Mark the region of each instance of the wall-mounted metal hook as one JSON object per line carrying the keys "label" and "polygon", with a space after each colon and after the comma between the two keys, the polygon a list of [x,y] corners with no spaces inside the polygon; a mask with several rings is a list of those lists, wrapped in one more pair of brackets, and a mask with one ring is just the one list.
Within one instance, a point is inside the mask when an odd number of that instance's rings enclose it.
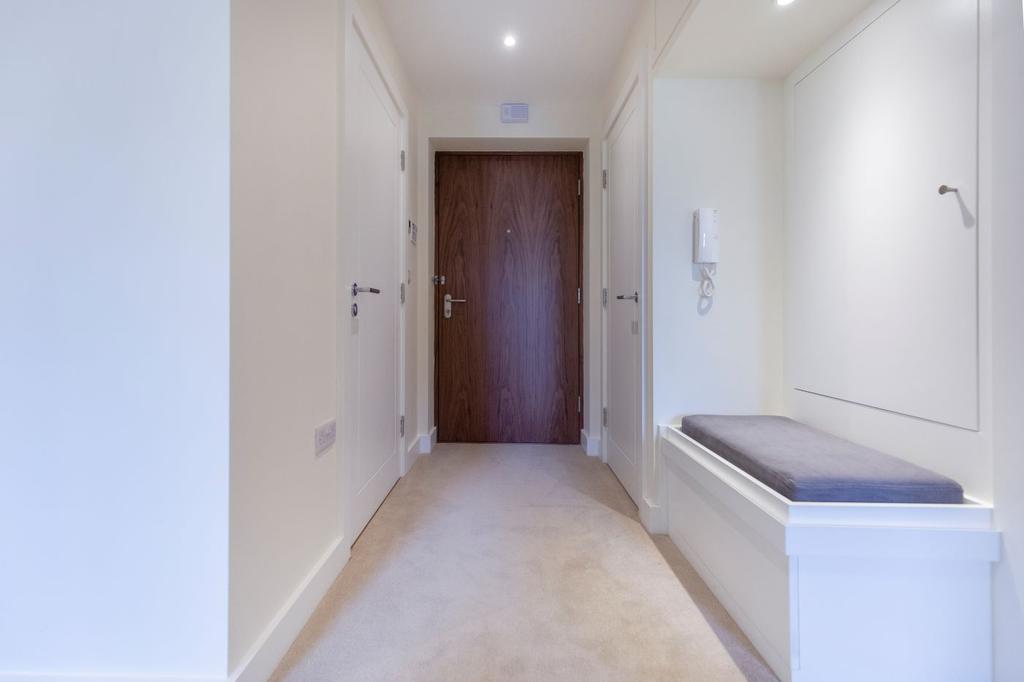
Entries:
{"label": "wall-mounted metal hook", "polygon": [[955,193],[959,193],[958,188],[948,186],[944,184],[938,188],[938,192],[941,196],[951,192]]}

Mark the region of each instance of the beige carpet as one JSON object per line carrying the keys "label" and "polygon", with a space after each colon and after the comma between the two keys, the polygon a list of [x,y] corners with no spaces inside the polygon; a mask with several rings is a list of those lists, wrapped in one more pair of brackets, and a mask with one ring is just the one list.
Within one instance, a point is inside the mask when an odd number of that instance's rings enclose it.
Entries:
{"label": "beige carpet", "polygon": [[402,680],[775,680],[763,661],[668,539],[649,536],[638,522],[636,509],[608,468],[572,446],[441,445],[400,481],[354,547],[350,561],[271,679],[279,681]]}

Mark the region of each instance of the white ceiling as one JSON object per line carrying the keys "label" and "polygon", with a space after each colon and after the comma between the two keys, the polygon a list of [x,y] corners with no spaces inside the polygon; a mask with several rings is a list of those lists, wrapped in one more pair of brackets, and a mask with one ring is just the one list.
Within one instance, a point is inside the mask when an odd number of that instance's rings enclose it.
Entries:
{"label": "white ceiling", "polygon": [[[425,98],[471,100],[480,99],[536,101],[540,99],[577,100],[603,96],[608,86],[608,79],[642,3],[638,0],[378,0],[379,6],[416,90]],[[502,38],[510,32],[517,36],[518,44],[513,50],[503,47]]]}
{"label": "white ceiling", "polygon": [[875,0],[796,0],[789,6],[779,7],[771,0],[701,0],[680,32],[678,38],[659,64],[658,75],[674,77],[736,77],[781,78],[789,75],[797,66],[829,37],[871,4]]}

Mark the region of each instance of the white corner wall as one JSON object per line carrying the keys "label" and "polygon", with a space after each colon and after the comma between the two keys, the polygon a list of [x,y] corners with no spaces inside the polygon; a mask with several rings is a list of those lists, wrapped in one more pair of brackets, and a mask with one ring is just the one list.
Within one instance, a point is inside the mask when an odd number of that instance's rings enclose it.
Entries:
{"label": "white corner wall", "polygon": [[656,43],[656,13],[655,0],[644,0],[638,12],[636,19],[627,34],[617,62],[610,75],[603,102],[602,111],[606,118],[611,115],[626,84],[632,77],[637,64],[642,61],[649,65],[653,63],[657,54]]}
{"label": "white corner wall", "polygon": [[997,524],[1003,534],[1003,557],[994,574],[995,662],[996,681],[1024,680],[1024,549],[1024,418],[1024,362],[1020,361],[1024,340],[1024,274],[1021,262],[1024,246],[1024,202],[1020,197],[1024,181],[1024,22],[1020,0],[994,0],[983,5],[983,31],[991,33],[991,109],[983,109],[983,116],[990,115],[991,136],[986,140],[991,151],[991,162],[982,167],[982,179],[991,178],[993,363],[993,419],[994,495]]}
{"label": "white corner wall", "polygon": [[[653,373],[654,418],[656,424],[677,423],[681,416],[694,413],[772,413],[780,408],[782,336],[781,311],[784,186],[782,82],[753,80],[655,79],[653,99]],[[692,264],[692,213],[701,206],[720,209],[721,262],[717,266],[716,293],[712,302],[699,296],[699,267]]]}
{"label": "white corner wall", "polygon": [[229,10],[227,0],[94,0],[87,2],[1,0],[0,5],[0,319],[0,526],[4,557],[0,564],[0,678],[40,675],[198,678],[221,676],[226,666],[228,553]]}
{"label": "white corner wall", "polygon": [[336,306],[336,253],[338,160],[339,4],[336,0],[233,0],[231,13],[232,53],[231,386],[230,670],[234,670],[262,645],[282,611],[297,598],[311,572],[325,560],[337,570],[348,554],[347,544],[333,560],[341,534],[338,483],[338,456],[334,449],[315,457],[313,445],[314,427],[337,416]]}

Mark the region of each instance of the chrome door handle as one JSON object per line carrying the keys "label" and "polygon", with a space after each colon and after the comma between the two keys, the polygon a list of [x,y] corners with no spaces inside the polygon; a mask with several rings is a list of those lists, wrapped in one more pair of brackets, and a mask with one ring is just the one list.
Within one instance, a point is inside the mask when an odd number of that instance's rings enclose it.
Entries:
{"label": "chrome door handle", "polygon": [[445,319],[450,319],[452,315],[452,303],[467,303],[466,299],[454,299],[451,294],[445,294],[444,299],[444,306],[443,311]]}
{"label": "chrome door handle", "polygon": [[634,294],[630,295],[617,295],[616,298],[618,300],[631,300],[638,303],[639,297],[638,292],[634,292]]}
{"label": "chrome door handle", "polygon": [[380,294],[381,290],[377,288],[371,287],[360,287],[357,283],[353,283],[351,288],[352,296],[355,297],[360,293]]}

